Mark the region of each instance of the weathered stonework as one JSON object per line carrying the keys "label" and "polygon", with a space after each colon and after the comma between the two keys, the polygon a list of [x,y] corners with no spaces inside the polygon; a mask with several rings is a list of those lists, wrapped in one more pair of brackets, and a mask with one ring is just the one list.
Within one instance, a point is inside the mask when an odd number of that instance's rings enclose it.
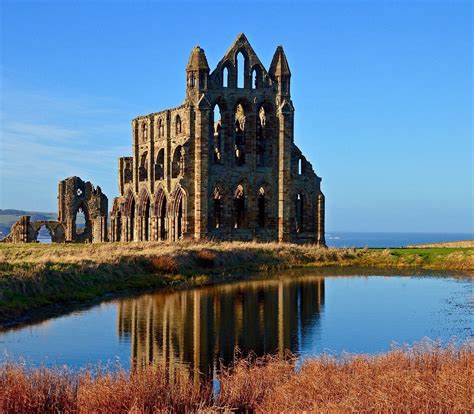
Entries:
{"label": "weathered stonework", "polygon": [[[21,243],[36,242],[40,228],[45,225],[51,235],[52,242],[107,242],[107,228],[108,200],[99,187],[95,188],[90,182],[84,182],[78,177],[70,177],[59,182],[58,195],[58,221],[30,221],[30,216],[22,216],[12,227],[10,234],[1,241],[6,242]],[[76,227],[76,219],[78,212],[83,212],[85,219],[85,226],[81,228]]]}
{"label": "weathered stonework", "polygon": [[[120,196],[114,199],[111,215],[110,240],[115,241],[178,240],[184,238],[204,239],[275,240],[282,241],[313,242],[324,246],[324,197],[320,188],[320,179],[294,142],[294,109],[290,95],[290,82],[291,74],[283,48],[279,46],[267,71],[242,33],[211,73],[203,48],[193,48],[186,70],[187,76],[186,98],[181,106],[135,118],[132,122],[133,156],[120,158],[118,168]],[[243,59],[239,68],[237,57],[240,53]]]}

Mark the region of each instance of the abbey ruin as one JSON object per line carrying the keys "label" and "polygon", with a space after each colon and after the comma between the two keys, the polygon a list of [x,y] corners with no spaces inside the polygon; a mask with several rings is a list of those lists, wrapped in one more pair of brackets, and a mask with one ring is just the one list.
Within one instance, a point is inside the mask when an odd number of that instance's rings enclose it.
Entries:
{"label": "abbey ruin", "polygon": [[[198,46],[193,49],[186,68],[186,96],[183,105],[135,118],[132,122],[132,156],[120,158],[118,164],[119,197],[114,199],[110,219],[110,228],[107,233],[107,198],[97,189],[75,177],[60,182],[58,221],[45,223],[31,223],[26,215],[18,221],[5,241],[27,242],[36,240],[39,226],[45,224],[55,242],[150,241],[177,241],[183,239],[247,240],[305,242],[325,246],[324,217],[325,199],[320,187],[321,181],[294,141],[294,111],[290,90],[291,73],[283,48],[278,46],[268,70],[262,64],[244,34],[240,34],[214,70],[210,70],[204,50]],[[75,221],[79,208],[86,214],[84,234],[76,230]]]}
{"label": "abbey ruin", "polygon": [[115,241],[175,241],[185,238],[201,239],[206,238],[229,240],[272,240],[316,243],[324,246],[324,196],[320,188],[320,179],[294,142],[294,111],[290,91],[291,72],[282,46],[277,48],[268,71],[258,58],[244,34],[240,34],[214,70],[210,70],[204,50],[198,46],[193,49],[186,69],[187,81],[185,102],[178,107],[137,117],[132,122],[132,157],[119,158],[118,168],[120,196],[113,201],[110,225],[110,240]]}

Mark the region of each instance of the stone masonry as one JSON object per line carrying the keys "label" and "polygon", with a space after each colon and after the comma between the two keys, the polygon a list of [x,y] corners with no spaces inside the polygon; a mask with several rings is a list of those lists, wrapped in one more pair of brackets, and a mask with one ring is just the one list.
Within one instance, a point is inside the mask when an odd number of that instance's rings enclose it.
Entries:
{"label": "stone masonry", "polygon": [[186,70],[186,96],[183,104],[177,107],[137,117],[132,122],[132,156],[120,158],[118,164],[118,180],[120,196],[114,199],[111,215],[110,241],[176,241],[182,239],[255,240],[309,242],[324,246],[324,196],[320,188],[321,178],[316,175],[311,164],[294,143],[294,110],[290,92],[291,73],[283,48],[278,45],[268,71],[258,58],[244,34],[240,34],[215,69],[211,72],[203,49],[197,46],[192,50]]}
{"label": "stone masonry", "polygon": [[[107,242],[107,229],[108,199],[102,192],[99,186],[95,187],[89,182],[84,182],[78,177],[70,177],[59,182],[58,191],[58,221],[31,221],[29,216],[23,216],[13,225],[10,234],[1,242],[25,243],[37,241],[39,231],[41,227],[46,226],[51,236],[52,242]],[[84,227],[76,227],[76,218],[79,212],[84,213],[85,223]]]}

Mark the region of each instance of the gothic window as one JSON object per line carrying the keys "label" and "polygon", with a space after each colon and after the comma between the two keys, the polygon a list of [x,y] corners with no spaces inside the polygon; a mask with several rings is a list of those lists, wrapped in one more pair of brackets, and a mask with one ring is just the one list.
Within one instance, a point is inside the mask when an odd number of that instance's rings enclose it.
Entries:
{"label": "gothic window", "polygon": [[163,180],[164,178],[164,150],[162,147],[158,152],[158,154],[155,166],[155,179],[158,180]]}
{"label": "gothic window", "polygon": [[264,108],[263,109],[263,105],[258,112],[257,121],[257,166],[265,166],[265,161],[266,143],[264,140],[264,130],[266,123],[266,116]]}
{"label": "gothic window", "polygon": [[175,150],[174,152],[172,164],[172,178],[176,178],[180,175],[184,175],[184,158],[185,154],[184,150],[182,146],[178,146]]}
{"label": "gothic window", "polygon": [[258,226],[262,228],[265,227],[265,192],[262,186],[259,190],[258,197],[257,196],[258,202]]}
{"label": "gothic window", "polygon": [[245,217],[245,200],[243,188],[241,185],[238,185],[234,194],[234,228],[241,228]]}
{"label": "gothic window", "polygon": [[303,195],[302,193],[298,193],[296,197],[295,204],[295,216],[296,232],[299,233],[303,231],[303,227],[304,207],[304,202]]}
{"label": "gothic window", "polygon": [[255,66],[252,71],[251,84],[251,88],[254,89],[259,89],[261,85],[262,79],[262,72],[260,67],[259,66]]}
{"label": "gothic window", "polygon": [[222,145],[222,135],[221,114],[219,106],[216,104],[214,107],[214,111],[211,113],[212,117],[211,125],[213,125],[212,132],[211,141],[212,155],[212,159],[214,164],[222,164],[222,154],[223,150]]}
{"label": "gothic window", "polygon": [[235,114],[234,127],[234,147],[235,161],[237,165],[241,165],[245,164],[245,126],[246,118],[244,110],[242,105],[238,104],[236,108]]}
{"label": "gothic window", "polygon": [[241,51],[239,52],[236,57],[236,62],[237,82],[237,87],[240,88],[244,88],[245,86],[245,58]]}
{"label": "gothic window", "polygon": [[222,86],[227,88],[228,86],[229,88],[229,71],[227,67],[224,67],[223,71],[222,72],[223,85]]}
{"label": "gothic window", "polygon": [[180,134],[182,131],[182,124],[181,119],[179,115],[176,116],[175,125],[175,131],[176,135]]}
{"label": "gothic window", "polygon": [[213,210],[214,218],[214,227],[217,229],[222,227],[221,215],[222,205],[222,196],[220,191],[218,187],[215,187],[214,191],[213,192],[213,202],[214,206]]}
{"label": "gothic window", "polygon": [[139,172],[139,181],[146,181],[147,179],[147,159],[148,153],[146,150],[142,155],[140,159]]}
{"label": "gothic window", "polygon": [[142,141],[145,142],[147,141],[148,135],[148,127],[146,123],[144,122],[142,126]]}
{"label": "gothic window", "polygon": [[160,138],[164,137],[164,123],[162,119],[160,118],[158,121],[158,131],[157,129],[158,137]]}
{"label": "gothic window", "polygon": [[77,235],[79,235],[85,233],[87,224],[85,211],[85,207],[81,204],[81,205],[76,212],[75,219],[75,231]]}
{"label": "gothic window", "polygon": [[298,160],[298,175],[302,175],[303,171],[302,159],[300,157]]}

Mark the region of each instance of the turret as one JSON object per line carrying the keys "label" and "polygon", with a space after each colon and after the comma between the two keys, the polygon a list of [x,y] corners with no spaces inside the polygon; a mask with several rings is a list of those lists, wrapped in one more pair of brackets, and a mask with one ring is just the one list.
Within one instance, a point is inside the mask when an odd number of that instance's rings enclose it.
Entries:
{"label": "turret", "polygon": [[278,94],[282,97],[290,97],[290,82],[291,74],[287,60],[282,46],[278,46],[272,60],[270,67],[269,74],[273,81],[277,82],[278,88]]}
{"label": "turret", "polygon": [[202,93],[207,90],[207,86],[209,73],[209,68],[206,56],[204,50],[198,46],[195,46],[192,51],[186,68],[187,74],[187,94],[189,98],[193,96],[199,98]]}

